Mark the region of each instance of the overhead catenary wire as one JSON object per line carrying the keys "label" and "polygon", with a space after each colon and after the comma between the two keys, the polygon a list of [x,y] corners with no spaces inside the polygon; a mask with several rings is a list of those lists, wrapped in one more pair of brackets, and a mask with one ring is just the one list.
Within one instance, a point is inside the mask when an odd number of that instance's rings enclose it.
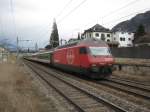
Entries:
{"label": "overhead catenary wire", "polygon": [[[133,5],[139,1],[142,1],[140,0],[134,0],[124,5],[123,6],[116,9],[110,12],[103,16],[101,16],[102,21],[102,25],[104,25],[104,24],[103,21],[104,23],[104,18],[105,18],[118,12],[119,12],[124,9],[132,5]],[[85,24],[83,27],[85,27],[89,24],[95,22],[93,21],[97,21],[97,19],[95,19]]]}
{"label": "overhead catenary wire", "polygon": [[[79,7],[86,1],[88,0],[84,0],[79,4],[66,15],[61,19],[61,21],[71,14],[73,12]],[[64,7],[56,17],[59,17],[63,12],[70,4],[73,0],[70,0]],[[45,32],[44,35],[46,35],[49,31],[49,30]],[[43,36],[42,34],[41,36]],[[59,22],[60,22],[60,21],[59,20]]]}
{"label": "overhead catenary wire", "polygon": [[126,8],[138,2],[138,1],[142,1],[140,0],[134,0],[130,2],[121,7],[118,8],[110,12],[103,16],[103,18],[105,18],[111,15],[121,11],[121,10]]}
{"label": "overhead catenary wire", "polygon": [[84,0],[81,2],[68,13],[59,20],[58,23],[60,23],[66,18],[70,15],[76,10],[83,4],[88,0]]}
{"label": "overhead catenary wire", "polygon": [[11,9],[10,13],[11,11],[12,20],[14,27],[14,31],[17,38],[18,33],[17,35],[17,29],[15,20],[14,11],[13,0],[10,0],[10,11]]}
{"label": "overhead catenary wire", "polygon": [[[70,16],[75,10],[78,9],[78,6],[80,7],[86,0],[84,0],[77,6],[74,8],[68,13],[66,15],[61,18],[60,18],[60,20],[58,21],[58,23],[61,23],[63,20],[65,20],[67,17]],[[136,3],[137,1],[140,1],[140,0],[134,0],[134,1],[129,2],[129,3],[125,4],[123,7],[118,8],[116,11],[115,10],[109,13],[112,13],[109,15],[116,13],[118,11],[120,12],[121,10],[123,10],[124,8],[127,8],[129,6],[133,5],[134,3]],[[126,15],[126,17],[130,16],[130,15]],[[118,19],[117,20],[120,20],[122,17]],[[67,7],[65,6],[64,8],[66,9]],[[116,20],[113,20],[113,21],[116,21]],[[62,12],[64,11],[64,9],[63,10]],[[110,23],[111,21],[109,22]],[[69,3],[69,2],[68,2]],[[80,5],[81,4],[81,5]],[[68,5],[69,6],[69,5]],[[66,7],[66,8],[65,7]],[[62,14],[62,13],[61,13]],[[58,14],[59,15],[59,14]],[[106,16],[106,15],[105,16]],[[125,18],[125,17],[124,17]],[[107,24],[108,24],[108,23]],[[48,31],[47,31],[48,32]]]}
{"label": "overhead catenary wire", "polygon": [[[128,17],[132,15],[138,14],[143,11],[150,10],[150,8],[146,8],[139,10],[140,11],[133,12],[127,15],[121,17],[117,19],[104,23],[105,25],[113,23],[116,21],[120,20],[124,18]],[[75,29],[76,29],[76,28],[75,27]]]}
{"label": "overhead catenary wire", "polygon": [[[86,2],[86,0],[82,0],[84,1],[80,2],[80,4],[79,4],[68,13],[59,20],[58,23],[60,23],[72,13],[77,9],[85,2]],[[131,5],[132,5],[138,1],[141,1],[139,0],[135,0],[133,1],[132,1],[126,4],[122,7],[118,8],[118,9],[111,12],[106,15],[105,14],[105,18],[108,14],[116,13],[117,11],[121,11],[120,10],[125,8]],[[63,12],[69,5],[73,0],[70,0],[64,7],[57,16],[60,16]],[[48,32],[48,31],[47,30],[47,32]]]}
{"label": "overhead catenary wire", "polygon": [[1,38],[5,37],[4,31],[3,27],[2,16],[0,16],[0,37],[3,37]]}
{"label": "overhead catenary wire", "polygon": [[133,12],[129,14],[119,18],[105,23],[103,24],[107,25],[105,24],[110,24],[111,23],[119,20],[130,16],[133,15],[140,13],[141,11],[150,10],[150,8],[146,8],[135,12]]}
{"label": "overhead catenary wire", "polygon": [[[80,4],[79,4],[74,8],[66,15],[61,19],[62,20],[57,23],[60,23],[62,21],[64,20],[62,19],[64,19],[72,13],[85,2],[88,0],[82,0],[84,1],[80,2]],[[74,0],[70,0],[64,7],[62,10],[57,16],[61,16],[59,15],[63,13],[62,12],[67,8],[65,7],[69,6],[69,4]],[[46,31],[46,34],[45,32],[44,36],[47,35],[47,34],[49,31],[50,30]],[[42,34],[42,36],[43,36],[43,35]]]}
{"label": "overhead catenary wire", "polygon": [[69,2],[67,2],[67,3],[63,8],[57,15],[56,18],[58,18],[66,9],[72,2],[74,0],[69,0]]}

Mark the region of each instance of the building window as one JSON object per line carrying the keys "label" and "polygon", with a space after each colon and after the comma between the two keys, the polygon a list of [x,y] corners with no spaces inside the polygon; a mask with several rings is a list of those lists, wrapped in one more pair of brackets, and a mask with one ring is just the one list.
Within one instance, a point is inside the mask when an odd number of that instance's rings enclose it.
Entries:
{"label": "building window", "polygon": [[101,34],[101,38],[103,38],[104,37],[105,39],[105,35],[103,34]]}
{"label": "building window", "polygon": [[99,37],[99,33],[95,33],[95,36],[98,37]]}
{"label": "building window", "polygon": [[133,46],[131,44],[127,44],[127,46]]}
{"label": "building window", "polygon": [[125,41],[125,38],[121,37],[120,36],[120,41]]}
{"label": "building window", "polygon": [[122,37],[120,37],[120,41],[122,41]]}
{"label": "building window", "polygon": [[107,37],[110,37],[110,34],[107,34]]}
{"label": "building window", "polygon": [[101,40],[105,41],[105,35],[103,34],[101,34]]}
{"label": "building window", "polygon": [[89,37],[91,37],[91,34],[89,34]]}
{"label": "building window", "polygon": [[131,38],[128,38],[129,41],[131,41]]}
{"label": "building window", "polygon": [[116,38],[113,39],[116,40]]}
{"label": "building window", "polygon": [[107,42],[110,42],[109,38],[108,40],[107,38]]}

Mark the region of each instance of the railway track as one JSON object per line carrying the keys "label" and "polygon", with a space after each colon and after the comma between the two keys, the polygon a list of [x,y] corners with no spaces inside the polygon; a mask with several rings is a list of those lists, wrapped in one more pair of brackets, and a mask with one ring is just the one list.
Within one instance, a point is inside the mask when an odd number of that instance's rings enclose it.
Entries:
{"label": "railway track", "polygon": [[[52,87],[59,93],[64,97],[78,109],[79,111],[84,112],[105,111],[109,111],[114,112],[112,111],[123,112],[136,111],[136,112],[140,111],[144,112],[148,112],[148,110],[144,108],[139,108],[139,107],[128,102],[125,102],[120,99],[110,98],[110,96],[109,94],[105,94],[105,95],[96,91],[95,89],[91,89],[88,85],[82,84],[81,83],[69,78],[63,76],[55,72],[51,72],[50,74],[49,70],[46,70],[40,67],[40,65],[34,64],[30,62],[29,64],[29,62],[27,63],[30,68],[49,85]],[[119,104],[113,101],[119,101]]]}
{"label": "railway track", "polygon": [[139,82],[125,79],[118,78],[116,77],[111,77],[112,80],[117,81],[119,80],[120,81],[123,83],[134,86],[147,89],[150,91],[150,84],[146,84]]}
{"label": "railway track", "polygon": [[[36,66],[31,65],[31,62],[30,65],[28,65],[35,73],[43,79],[46,83],[52,87],[59,93],[75,106],[80,112],[88,112],[92,111],[94,112],[95,110],[97,111],[99,110],[112,111],[112,108],[114,111],[121,112],[126,112],[126,111],[108,102],[102,100],[95,96],[94,96],[87,92],[69,83],[64,81],[64,80],[59,78],[55,76],[52,75],[54,74],[48,74],[45,72],[40,70],[39,66],[37,70],[37,68],[33,68]],[[108,107],[106,108],[107,107],[103,104],[107,104]]]}
{"label": "railway track", "polygon": [[119,89],[117,90],[123,91],[127,93],[129,93],[135,95],[139,97],[141,97],[147,100],[150,100],[150,89],[145,87],[146,86],[141,85],[137,84],[139,85],[136,84],[127,82],[113,78],[112,79],[108,79],[104,81],[102,81],[96,82],[103,85],[108,86],[112,88]]}

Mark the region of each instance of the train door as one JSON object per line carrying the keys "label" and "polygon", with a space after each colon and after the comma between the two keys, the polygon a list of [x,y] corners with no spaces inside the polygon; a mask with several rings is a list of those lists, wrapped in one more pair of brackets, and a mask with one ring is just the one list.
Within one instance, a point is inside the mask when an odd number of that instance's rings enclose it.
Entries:
{"label": "train door", "polygon": [[53,53],[50,53],[50,64],[53,64]]}
{"label": "train door", "polygon": [[87,68],[88,61],[87,54],[88,53],[86,47],[80,47],[79,49],[79,53],[80,67],[83,68]]}

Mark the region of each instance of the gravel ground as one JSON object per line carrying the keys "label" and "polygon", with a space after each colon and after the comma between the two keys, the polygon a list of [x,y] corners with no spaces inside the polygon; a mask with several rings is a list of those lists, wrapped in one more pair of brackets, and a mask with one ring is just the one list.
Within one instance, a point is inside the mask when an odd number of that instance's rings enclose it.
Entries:
{"label": "gravel ground", "polygon": [[[97,91],[97,89],[95,88],[93,88],[93,86],[88,85],[84,83],[81,83],[81,81],[75,80],[69,77],[66,77],[65,75],[65,77],[61,75],[55,74],[57,77],[57,75],[62,78],[68,82],[73,83],[71,84],[78,86],[76,87],[80,87],[80,88],[85,90],[86,91],[90,92],[92,94],[96,95],[98,97],[103,98],[110,101],[111,102],[116,103],[114,104],[118,105],[123,108],[129,111],[144,112],[148,112],[150,111],[146,108],[145,108],[146,106],[142,105],[144,106],[138,106],[142,104],[140,104],[138,105],[132,102],[128,101],[125,99],[123,99],[117,96],[112,94],[112,93],[104,91],[104,90]],[[46,68],[45,67],[45,70],[48,71],[50,70],[46,70]],[[128,97],[127,95],[126,97]]]}
{"label": "gravel ground", "polygon": [[[60,97],[52,88],[47,89],[37,78],[28,72],[26,67],[22,64],[10,63],[1,63],[0,66],[0,112],[65,112],[74,111],[74,108],[70,108],[72,107],[69,105],[67,105],[67,101],[65,104],[65,100]],[[64,104],[64,105],[62,104],[63,102]]]}
{"label": "gravel ground", "polygon": [[150,59],[145,59],[131,58],[115,58],[115,63],[118,64],[129,64],[133,65],[131,64],[136,65],[146,65],[150,66]]}
{"label": "gravel ground", "polygon": [[[144,73],[142,77],[141,75],[135,73],[135,74],[128,73],[128,71],[120,71],[116,70],[118,71],[114,71],[112,76],[115,77],[123,79],[132,80],[130,81],[134,81],[137,82],[135,81],[140,82],[144,84],[150,85],[150,74],[148,75],[144,75]],[[138,72],[138,71],[137,70],[137,72]]]}
{"label": "gravel ground", "polygon": [[26,73],[28,70],[28,73],[31,73],[29,74],[31,79],[35,81],[31,81],[36,85],[37,85],[40,90],[41,91],[54,102],[56,106],[58,111],[63,112],[77,112],[77,111],[73,105],[71,104],[63,97],[57,92],[52,88],[49,87],[45,81],[41,80],[41,78],[34,73],[33,73],[31,69],[29,68],[24,64],[24,68],[26,69]]}
{"label": "gravel ground", "polygon": [[23,73],[22,68],[15,65],[17,64],[7,64],[2,63],[4,64],[0,64],[0,99],[1,97],[0,104],[0,112],[39,112],[46,112],[51,110],[55,112],[57,111],[57,110],[54,104],[47,97],[42,94],[35,85],[33,85],[27,74]]}
{"label": "gravel ground", "polygon": [[146,65],[150,66],[150,59],[140,59],[124,58],[115,58],[116,65],[117,64],[125,64],[138,65],[136,66],[122,66],[122,70],[121,71],[117,70],[113,72],[113,76],[118,77],[124,79],[125,79],[141,82],[147,84],[149,84],[150,86],[150,67],[146,67],[138,66],[139,65]]}

